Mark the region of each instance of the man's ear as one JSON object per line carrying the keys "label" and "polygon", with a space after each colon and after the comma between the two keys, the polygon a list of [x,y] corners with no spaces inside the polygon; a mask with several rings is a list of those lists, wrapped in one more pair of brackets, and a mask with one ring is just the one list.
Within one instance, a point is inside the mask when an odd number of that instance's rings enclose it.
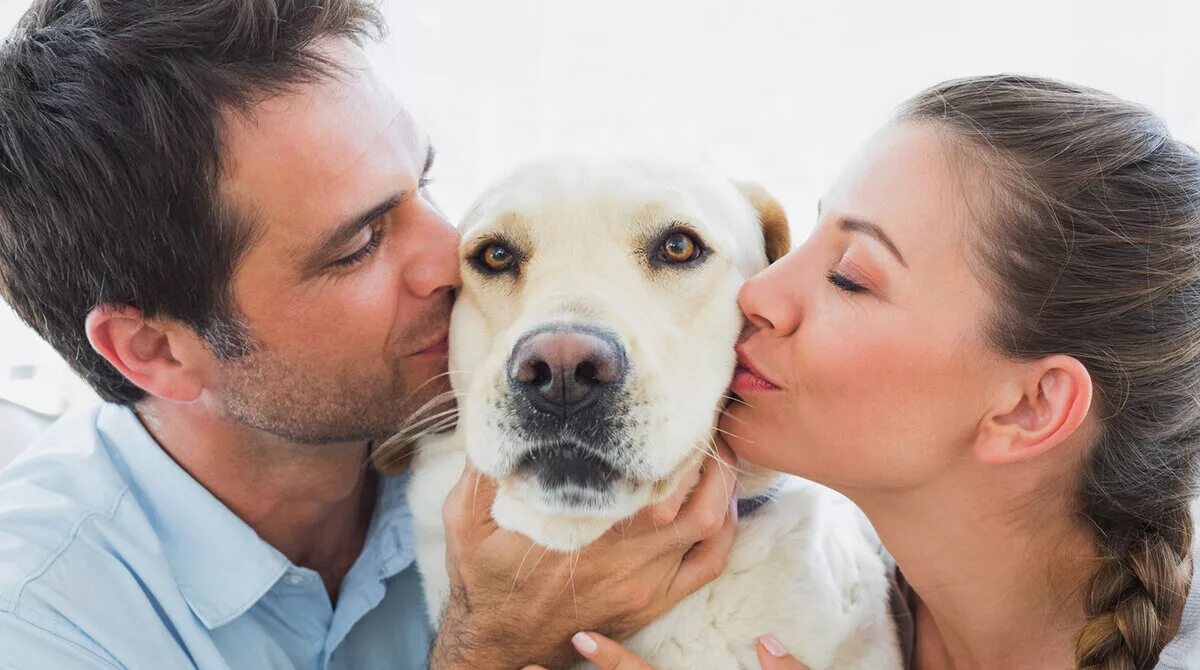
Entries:
{"label": "man's ear", "polygon": [[1000,396],[990,412],[980,424],[974,447],[975,456],[981,462],[991,464],[1006,464],[1038,456],[1048,451],[1070,437],[1086,419],[1091,405],[1093,389],[1090,374],[1077,359],[1064,355],[1055,355],[1024,364],[1011,386]]}
{"label": "man's ear", "polygon": [[204,386],[197,355],[203,355],[203,345],[194,333],[180,325],[169,321],[146,318],[140,310],[129,306],[106,305],[92,309],[86,317],[85,328],[88,339],[94,350],[131,382],[152,395],[179,402],[190,402],[198,397]]}
{"label": "man's ear", "polygon": [[763,230],[764,242],[768,263],[772,263],[790,250],[790,233],[784,207],[760,185],[752,182],[734,182],[735,186],[757,211]]}

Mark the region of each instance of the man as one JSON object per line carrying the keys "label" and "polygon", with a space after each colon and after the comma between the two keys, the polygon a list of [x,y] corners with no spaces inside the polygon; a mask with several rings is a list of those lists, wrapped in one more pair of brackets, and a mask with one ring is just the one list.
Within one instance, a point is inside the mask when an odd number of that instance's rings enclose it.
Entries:
{"label": "man", "polygon": [[445,335],[457,277],[456,237],[426,189],[434,152],[427,139],[372,75],[358,45],[381,28],[376,12],[360,0],[40,0],[0,50],[0,283],[6,299],[108,402],[65,419],[0,476],[0,668],[319,668],[514,667],[530,661],[559,665],[571,661],[570,634],[583,628],[627,635],[720,573],[736,525],[719,467],[708,467],[686,501],[679,494],[576,556],[547,555],[531,570],[528,539],[499,530],[487,515],[492,488],[468,471],[446,504],[453,595],[433,641],[415,567],[403,476],[379,476],[366,465],[370,447],[447,390]]}

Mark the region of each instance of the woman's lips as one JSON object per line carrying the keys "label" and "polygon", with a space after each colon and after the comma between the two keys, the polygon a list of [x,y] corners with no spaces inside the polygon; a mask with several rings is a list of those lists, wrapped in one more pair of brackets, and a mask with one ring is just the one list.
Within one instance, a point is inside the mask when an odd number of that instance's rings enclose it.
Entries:
{"label": "woman's lips", "polygon": [[737,365],[730,389],[737,393],[746,393],[776,391],[780,388],[760,373],[739,346],[737,350]]}

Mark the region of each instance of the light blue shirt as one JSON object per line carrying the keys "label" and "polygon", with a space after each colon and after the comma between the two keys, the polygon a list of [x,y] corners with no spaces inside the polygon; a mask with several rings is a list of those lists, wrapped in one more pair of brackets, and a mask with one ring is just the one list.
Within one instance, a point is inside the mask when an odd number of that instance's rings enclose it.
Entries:
{"label": "light blue shirt", "polygon": [[405,477],[381,478],[379,498],[363,551],[343,581],[334,608],[317,572],[292,564],[175,463],[151,437],[131,410],[113,404],[65,416],[37,443],[0,474],[0,668],[26,670],[65,670],[80,668],[176,669],[401,669],[425,667],[432,636],[415,562],[411,515],[405,499]]}

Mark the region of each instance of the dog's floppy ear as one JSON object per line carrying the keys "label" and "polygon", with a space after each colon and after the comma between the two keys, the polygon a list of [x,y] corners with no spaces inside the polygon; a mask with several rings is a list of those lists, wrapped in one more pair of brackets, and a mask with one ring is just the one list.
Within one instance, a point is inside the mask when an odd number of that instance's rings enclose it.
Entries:
{"label": "dog's floppy ear", "polygon": [[787,253],[790,248],[790,235],[787,218],[783,206],[758,183],[734,181],[735,185],[741,193],[757,210],[763,231],[766,255],[770,264]]}

